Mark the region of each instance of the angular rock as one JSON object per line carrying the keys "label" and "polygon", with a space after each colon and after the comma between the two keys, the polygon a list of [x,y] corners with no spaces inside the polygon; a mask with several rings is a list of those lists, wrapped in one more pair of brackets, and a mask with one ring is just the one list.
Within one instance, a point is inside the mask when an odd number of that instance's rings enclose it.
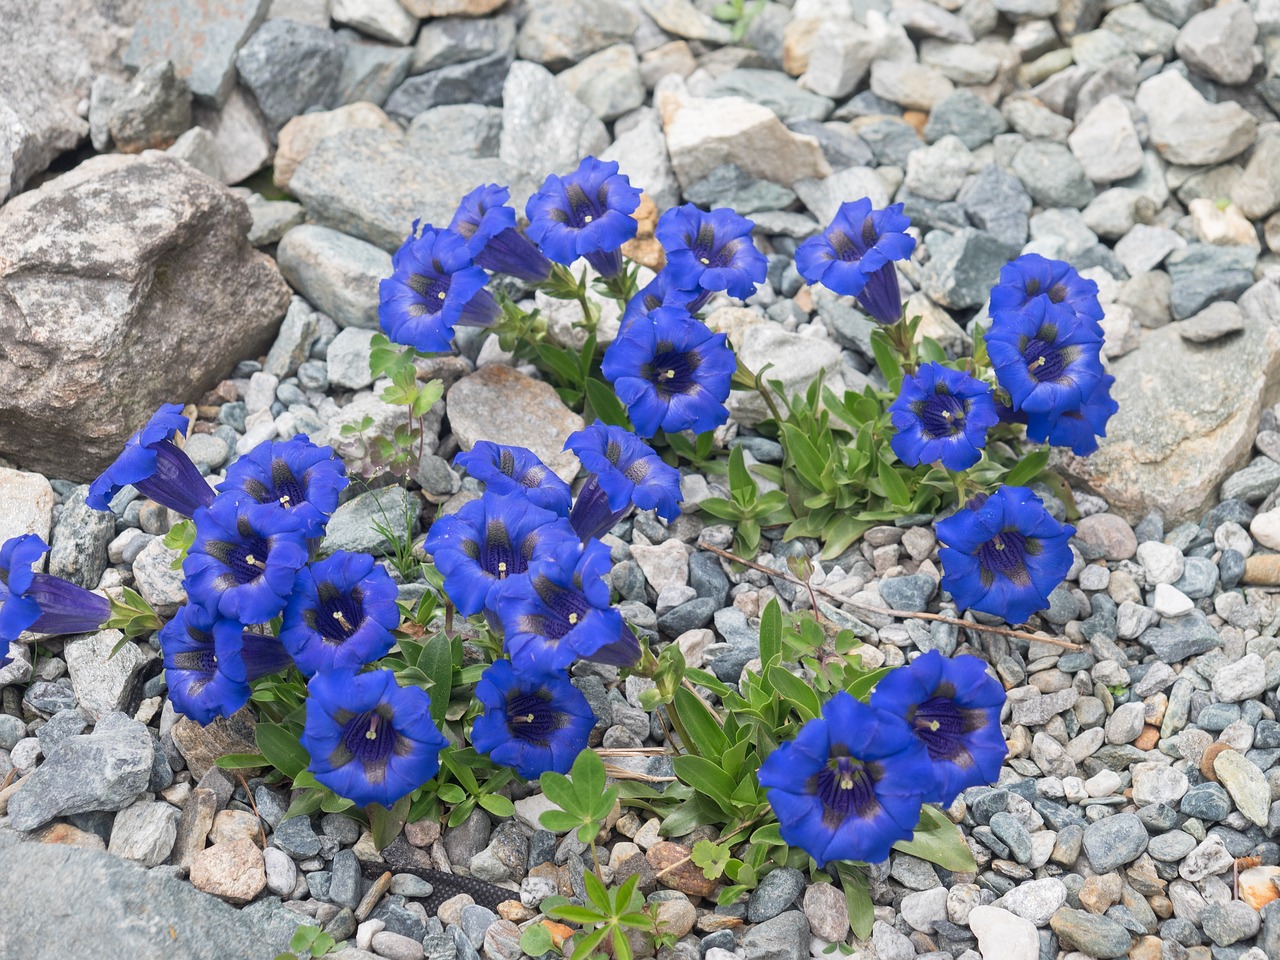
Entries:
{"label": "angular rock", "polygon": [[253,900],[266,884],[265,867],[261,851],[249,837],[214,844],[193,855],[190,865],[190,882],[197,890],[214,895],[232,904],[244,904]]}
{"label": "angular rock", "polygon": [[468,61],[486,58],[496,53],[506,53],[514,50],[516,31],[515,18],[507,13],[479,20],[468,17],[449,17],[430,20],[421,27],[413,52],[411,72],[417,74]]}
{"label": "angular rock", "polygon": [[557,80],[565,86],[601,120],[612,120],[643,105],[647,93],[640,73],[639,60],[634,47],[628,44],[617,44],[593,54],[581,62],[557,75]]}
{"label": "angular rock", "polygon": [[118,630],[106,630],[79,638],[68,638],[63,653],[80,706],[95,722],[105,714],[126,709],[146,660],[135,643],[126,643],[112,656],[112,651],[123,636]]}
{"label": "angular rock", "polygon": [[142,157],[100,156],[0,208],[0,247],[6,251],[0,281],[0,452],[34,469],[88,482],[116,457],[124,441],[163,403],[196,398],[224,377],[239,358],[264,353],[288,304],[289,290],[268,257],[254,251],[247,240],[249,213],[240,199],[180,161],[154,153]]}
{"label": "angular rock", "polygon": [[769,108],[735,97],[703,99],[690,96],[680,82],[666,80],[655,93],[655,103],[661,116],[673,169],[681,185],[688,186],[702,179],[719,166],[732,163],[753,176],[791,187],[800,179],[829,177],[831,169],[818,141],[811,137],[790,132]]}
{"label": "angular rock", "polygon": [[9,824],[16,830],[28,831],[44,825],[56,817],[88,812],[122,810],[148,788],[154,756],[153,742],[146,726],[121,714],[110,714],[101,719],[92,734],[73,736],[62,741],[36,770],[20,781],[21,787],[8,799]]}
{"label": "angular rock", "polygon": [[452,104],[435,107],[417,115],[411,123],[407,132],[408,141],[412,149],[440,153],[449,153],[478,158],[494,158],[498,155],[502,123],[501,109],[475,104]]}
{"label": "angular rock", "polygon": [[1010,169],[1018,177],[1029,194],[1046,207],[1082,209],[1094,196],[1094,189],[1081,165],[1071,151],[1061,144],[1033,141],[1022,146],[1014,156]]}
{"label": "angular rock", "polygon": [[356,327],[373,330],[378,328],[378,287],[381,280],[392,275],[391,258],[383,249],[326,227],[304,224],[287,232],[277,247],[277,259],[281,271],[294,289],[342,327]]}
{"label": "angular rock", "polygon": [[605,126],[587,106],[561,85],[547,69],[535,63],[516,62],[511,67],[502,89],[503,121],[499,155],[513,177],[523,181],[524,187],[512,190],[516,197],[526,196],[538,187],[549,173],[564,175],[573,171],[584,156],[597,154],[610,144]]}
{"label": "angular rock", "polygon": [[213,139],[212,156],[222,182],[231,184],[238,183],[264,167],[272,157],[272,136],[262,115],[251,95],[242,87],[237,86],[219,109],[197,106],[193,117],[199,126],[208,130]]}
{"label": "angular rock", "polygon": [[55,495],[49,481],[41,474],[24,472],[0,466],[0,544],[12,538],[31,533],[49,541]]}
{"label": "angular rock", "polygon": [[402,0],[405,7],[414,15],[420,18],[432,18],[458,15],[472,17],[484,16],[501,6],[507,0]]}
{"label": "angular rock", "polygon": [[1066,470],[1108,500],[1113,510],[1133,522],[1155,510],[1170,523],[1202,516],[1223,479],[1248,461],[1262,405],[1274,390],[1280,365],[1280,283],[1270,278],[1253,286],[1239,300],[1245,331],[1207,345],[1187,344],[1171,326],[1148,332],[1141,348],[1115,361],[1111,372],[1117,377],[1112,394],[1121,408],[1108,424],[1108,436],[1090,458],[1063,457]]}
{"label": "angular rock", "polygon": [[412,49],[390,47],[382,43],[360,42],[348,37],[343,65],[338,84],[337,102],[343,104],[366,102],[381,106],[409,74],[413,58]]}
{"label": "angular rock", "polygon": [[220,105],[225,102],[235,84],[235,55],[266,17],[269,0],[226,0],[215,5],[197,0],[142,0],[138,20],[125,56],[126,65],[136,69],[155,63],[172,60],[178,77],[182,78],[196,97]]}
{"label": "angular rock", "polygon": [[1182,61],[1199,74],[1226,85],[1239,85],[1249,80],[1253,70],[1253,45],[1257,37],[1258,29],[1248,5],[1228,3],[1205,10],[1191,17],[1180,30],[1175,45],[1175,50]]}
{"label": "angular rock", "polygon": [[1105,183],[1127,178],[1142,169],[1144,157],[1141,144],[1128,109],[1119,96],[1112,95],[1102,99],[1080,120],[1068,139],[1069,147],[1091,181]]}
{"label": "angular rock", "polygon": [[973,908],[968,915],[968,924],[976,937],[984,956],[1000,957],[1004,960],[1035,960],[1039,955],[1039,941],[1035,925],[1027,920],[999,907],[980,905]]}
{"label": "angular rock", "polygon": [[145,149],[163,149],[171,145],[192,124],[191,94],[185,82],[176,75],[172,62],[165,61],[141,69],[131,83],[114,102],[109,127],[112,140],[121,152],[138,153]]}
{"label": "angular rock", "polygon": [[412,42],[418,29],[418,19],[411,15],[398,0],[332,0],[330,13],[332,20],[379,40],[394,44],[407,44]]}
{"label": "angular rock", "polygon": [[382,130],[346,130],[322,140],[301,162],[290,181],[290,189],[318,223],[393,252],[404,242],[415,220],[447,225],[460,199],[479,182],[506,182],[505,168],[497,161],[445,155],[434,156],[430,164],[423,163],[404,136]]}
{"label": "angular rock", "polygon": [[291,179],[298,166],[316,145],[329,136],[349,129],[376,129],[398,134],[400,129],[381,109],[371,103],[357,102],[329,111],[307,113],[293,118],[280,130],[277,149],[273,165],[273,183],[282,190],[288,190]]}
{"label": "angular rock", "polygon": [[329,109],[336,106],[337,91],[345,55],[345,45],[330,30],[283,19],[275,19],[263,24],[236,56],[236,66],[242,83],[250,90],[273,132],[278,132],[290,119],[313,108]]}
{"label": "angular rock", "polygon": [[1257,123],[1253,116],[1236,102],[1209,103],[1179,72],[1169,70],[1143,82],[1136,93],[1136,103],[1148,116],[1151,142],[1169,163],[1198,166],[1221,163],[1245,151],[1255,140]]}
{"label": "angular rock", "polygon": [[321,549],[326,553],[341,550],[384,555],[394,548],[374,526],[374,521],[387,527],[398,540],[405,540],[418,530],[421,501],[418,495],[398,486],[391,486],[365,493],[341,505],[331,517]]}
{"label": "angular rock", "polygon": [[463,450],[469,450],[480,440],[523,446],[531,450],[560,477],[568,482],[576,475],[579,465],[576,457],[563,449],[568,435],[583,428],[583,419],[568,409],[548,383],[532,379],[503,364],[491,364],[457,381],[448,391],[447,400],[451,426]]}
{"label": "angular rock", "polygon": [[168,871],[155,871],[106,853],[56,844],[28,844],[0,842],[0,895],[14,915],[45,918],[51,922],[9,924],[5,931],[5,951],[14,957],[76,957],[85,960],[218,960],[225,957],[274,956],[285,949],[298,923],[298,916],[268,904],[241,911],[197,890]]}
{"label": "angular rock", "polygon": [[626,5],[616,0],[531,0],[517,39],[517,51],[521,60],[534,62],[555,70],[561,70],[608,46],[630,41],[637,28],[637,17]]}
{"label": "angular rock", "polygon": [[512,62],[512,53],[508,50],[502,50],[482,58],[451,65],[412,77],[397,86],[386,100],[386,110],[396,116],[409,119],[436,106],[458,104],[483,104],[496,105],[501,103],[503,86]]}
{"label": "angular rock", "polygon": [[180,717],[171,729],[175,746],[195,778],[202,779],[214,766],[218,757],[234,753],[256,753],[258,749],[255,736],[255,721],[252,713],[246,706],[229,717],[220,717],[204,727],[184,717]]}
{"label": "angular rock", "polygon": [[167,859],[174,846],[179,810],[168,803],[144,800],[133,804],[120,812],[113,821],[108,852],[114,855],[138,862],[149,867],[158,866]]}
{"label": "angular rock", "polygon": [[614,142],[600,154],[600,159],[618,161],[620,172],[628,176],[632,184],[640,185],[661,211],[678,204],[680,197],[680,187],[672,169],[661,125],[654,110],[645,110],[632,128],[618,136]]}

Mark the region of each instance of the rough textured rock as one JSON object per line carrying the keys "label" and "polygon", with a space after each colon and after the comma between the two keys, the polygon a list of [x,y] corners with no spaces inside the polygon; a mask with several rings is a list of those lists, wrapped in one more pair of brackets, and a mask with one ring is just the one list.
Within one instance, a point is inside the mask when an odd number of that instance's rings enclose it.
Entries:
{"label": "rough textured rock", "polygon": [[732,163],[755,177],[790,186],[800,179],[829,177],[831,168],[817,140],[809,136],[791,133],[769,108],[738,97],[704,98],[691,97],[681,83],[664,81],[655,93],[655,102],[661,115],[672,166],[681,185],[686,187],[700,180],[725,163]]}
{"label": "rough textured rock", "polygon": [[1156,75],[1142,84],[1136,95],[1136,105],[1147,113],[1150,126],[1150,141],[1167,161],[1177,164],[1204,165],[1221,163],[1241,153],[1254,142],[1258,121],[1236,102],[1210,103],[1179,73],[1171,71]]}
{"label": "rough textured rock", "polygon": [[136,643],[126,643],[112,656],[112,650],[124,636],[118,630],[105,630],[78,638],[69,638],[64,648],[64,655],[76,694],[81,706],[95,721],[105,714],[125,709],[146,661]]}
{"label": "rough textured rock", "polygon": [[285,923],[290,914],[280,912],[278,902],[266,909],[236,910],[163,871],[153,871],[113,855],[57,844],[20,843],[0,840],[0,894],[15,916],[41,917],[41,923],[7,923],[4,942],[6,955],[21,957],[59,956],[93,960],[220,960],[225,957],[272,956],[285,949],[299,918]]}
{"label": "rough textured rock", "polygon": [[89,125],[78,112],[78,104],[89,97],[93,75],[102,71],[121,73],[116,51],[129,36],[128,6],[104,0],[92,3],[64,0],[33,3],[28,0],[0,0],[0,119],[0,202],[20,189],[59,154],[72,149],[89,134]]}
{"label": "rough textured rock", "polygon": [[219,104],[224,103],[235,84],[235,55],[266,16],[271,0],[221,0],[217,4],[201,0],[143,0],[138,19],[126,56],[126,65],[135,68],[166,60],[173,61],[178,76],[185,80],[196,97]]}
{"label": "rough textured rock", "polygon": [[1097,452],[1089,458],[1064,457],[1066,470],[1106,498],[1114,510],[1134,521],[1152,511],[1163,514],[1167,523],[1201,517],[1223,479],[1247,462],[1261,410],[1275,401],[1280,382],[1280,284],[1270,278],[1253,286],[1239,300],[1245,323],[1244,333],[1209,344],[1187,343],[1172,326],[1149,332],[1141,348],[1115,361],[1111,369],[1117,380],[1112,394],[1121,406]]}
{"label": "rough textured rock", "polygon": [[299,164],[315,146],[327,137],[347,129],[379,129],[398,134],[400,128],[376,105],[365,102],[357,102],[330,111],[307,113],[290,119],[279,133],[277,149],[273,166],[273,183],[283,190],[288,190],[291,179]]}
{"label": "rough textured rock", "polygon": [[0,247],[5,253],[0,279],[0,451],[34,470],[78,480],[92,480],[118,453],[123,442],[162,402],[193,400],[227,374],[237,360],[266,351],[289,301],[289,291],[270,259],[252,249],[246,237],[251,217],[237,197],[180,161],[154,154],[141,157],[100,156],[0,208]]}
{"label": "rough textured rock", "polygon": [[429,164],[414,152],[404,136],[383,130],[354,129],[325,138],[305,158],[291,177],[290,188],[318,223],[393,251],[402,244],[415,220],[447,225],[460,199],[478,183],[506,181],[504,166],[496,160],[444,155],[435,156]]}
{"label": "rough textured rock", "polygon": [[539,456],[555,473],[568,482],[577,474],[578,462],[573,453],[564,451],[564,443],[569,434],[583,428],[583,418],[566,408],[550,385],[530,378],[505,365],[491,364],[460,380],[450,388],[447,398],[450,420],[455,436],[464,450],[470,450],[478,440],[525,446]]}
{"label": "rough textured rock", "polygon": [[0,542],[29,533],[35,533],[48,543],[49,539],[55,495],[49,481],[41,474],[24,472],[7,468],[0,468]]}
{"label": "rough textured rock", "polygon": [[378,287],[381,280],[391,274],[391,257],[380,248],[326,227],[305,224],[288,231],[277,246],[277,259],[282,272],[291,285],[311,303],[343,327],[351,326],[377,329]]}

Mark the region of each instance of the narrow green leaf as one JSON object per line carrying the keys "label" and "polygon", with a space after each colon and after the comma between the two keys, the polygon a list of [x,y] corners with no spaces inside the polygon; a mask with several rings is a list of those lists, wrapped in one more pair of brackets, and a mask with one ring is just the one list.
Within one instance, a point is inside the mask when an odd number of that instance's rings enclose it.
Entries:
{"label": "narrow green leaf", "polygon": [[879,480],[886,494],[895,505],[905,507],[910,504],[911,496],[905,483],[895,468],[887,464],[883,460],[879,460],[877,467]]}
{"label": "narrow green leaf", "polygon": [[977,869],[973,856],[959,828],[934,806],[927,805],[922,808],[921,818],[912,839],[894,844],[894,849],[927,860],[953,872],[971,872]]}
{"label": "narrow green leaf", "polygon": [[486,793],[481,795],[478,800],[480,806],[496,816],[505,818],[513,816],[515,810],[514,805],[510,799],[503,795]]}
{"label": "narrow green leaf", "polygon": [[[589,908],[570,905],[563,905],[544,910],[545,915],[552,918],[579,924],[598,923],[604,918],[597,912]],[[586,876],[591,874],[589,870],[584,875],[584,881]]]}
{"label": "narrow green leaf", "polygon": [[1005,485],[1022,487],[1033,481],[1043,472],[1049,461],[1050,454],[1048,447],[1042,447],[1029,454],[1014,466],[1005,477],[1003,481]]}
{"label": "narrow green leaf", "polygon": [[871,338],[871,346],[877,365],[883,374],[891,392],[897,392],[902,378],[902,370],[895,353],[883,332],[877,329],[872,331]]}
{"label": "narrow green leaf", "polygon": [[821,702],[816,692],[804,681],[779,666],[772,666],[766,671],[775,690],[797,710],[805,721],[817,718],[821,711]]}
{"label": "narrow green leaf", "polygon": [[853,933],[859,940],[866,940],[870,935],[874,920],[874,907],[866,881],[862,874],[844,866],[836,865],[846,897],[846,904]]}
{"label": "narrow green leaf", "polygon": [[388,846],[399,834],[405,823],[410,807],[410,799],[407,795],[402,797],[389,809],[379,804],[370,804],[364,808],[368,819],[375,847],[379,851]]}
{"label": "narrow green leaf", "polygon": [[701,756],[711,758],[719,757],[728,746],[728,742],[720,725],[711,711],[700,699],[682,686],[675,691],[673,703],[667,709],[674,711],[692,741],[685,747]]}
{"label": "narrow green leaf", "polygon": [[271,765],[291,779],[307,768],[310,762],[310,757],[298,738],[281,725],[259,722],[256,727],[255,738],[261,753]]}
{"label": "narrow green leaf", "polygon": [[260,754],[228,754],[217,758],[214,763],[218,768],[226,770],[237,770],[263,767],[268,765],[268,760]]}
{"label": "narrow green leaf", "polygon": [[731,798],[738,784],[714,762],[701,757],[688,755],[675,758],[673,762],[677,776],[695,789],[711,798],[731,817],[734,812],[734,804]]}
{"label": "narrow green leaf", "polygon": [[449,638],[443,633],[438,633],[430,638],[423,646],[416,665],[431,680],[427,691],[430,698],[430,711],[433,719],[437,726],[443,726],[448,708],[453,681],[453,646]]}
{"label": "narrow green leaf", "polygon": [[588,378],[585,384],[586,397],[596,417],[606,424],[630,429],[630,423],[624,407],[611,386],[595,378]]}

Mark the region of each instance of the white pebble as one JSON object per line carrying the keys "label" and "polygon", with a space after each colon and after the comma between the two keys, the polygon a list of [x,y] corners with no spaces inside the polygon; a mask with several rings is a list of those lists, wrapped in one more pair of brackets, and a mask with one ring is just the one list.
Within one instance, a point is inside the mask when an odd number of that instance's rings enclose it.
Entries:
{"label": "white pebble", "polygon": [[1154,608],[1161,617],[1177,617],[1191,612],[1195,606],[1192,600],[1176,588],[1166,583],[1158,583],[1155,589],[1154,600]]}

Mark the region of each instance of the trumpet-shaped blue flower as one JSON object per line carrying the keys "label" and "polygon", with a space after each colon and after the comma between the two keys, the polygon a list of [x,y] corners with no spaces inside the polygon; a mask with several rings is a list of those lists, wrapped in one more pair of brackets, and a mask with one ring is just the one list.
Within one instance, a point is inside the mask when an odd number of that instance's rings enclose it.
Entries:
{"label": "trumpet-shaped blue flower", "polygon": [[782,837],[789,845],[801,847],[822,867],[830,861],[849,860],[877,863],[886,860],[894,843],[911,838],[917,825],[925,793],[932,787],[932,770],[924,747],[902,719],[878,712],[841,691],[823,706],[821,717],[805,723],[793,741],[781,745],[765,759],[758,777],[778,818]]}
{"label": "trumpet-shaped blue flower", "polygon": [[316,446],[305,434],[298,434],[287,441],[262,443],[227,467],[226,479],[217,489],[222,493],[265,504],[276,504],[304,520],[304,532],[307,537],[321,537],[330,516],[337,506],[340,492],[348,483],[343,464],[330,447]]}
{"label": "trumpet-shaped blue flower", "polygon": [[961,609],[972,608],[1015,624],[1023,622],[1035,612],[1048,606],[1049,593],[1063,580],[1073,561],[1068,539],[1075,533],[1074,527],[1060,523],[1047,512],[1039,498],[1026,488],[1002,486],[989,497],[977,497],[935,526],[942,545],[938,553],[944,569],[942,584]]}
{"label": "trumpet-shaped blue flower", "polygon": [[795,252],[797,270],[810,285],[820,283],[836,293],[856,297],[865,310],[880,324],[893,324],[901,318],[902,311],[900,291],[894,261],[908,260],[915,247],[915,240],[905,232],[911,221],[903,213],[903,204],[894,204],[882,210],[873,210],[870,199],[864,198],[856,201],[843,203],[832,222],[822,233],[803,242]]}
{"label": "trumpet-shaped blue flower", "polygon": [[304,732],[301,741],[310,756],[309,771],[325,786],[362,807],[375,803],[387,808],[434,777],[439,768],[439,753],[448,743],[432,721],[429,695],[419,687],[400,687],[390,669],[358,674],[347,671],[331,671],[317,674],[309,681]]}
{"label": "trumpet-shaped blue flower", "polygon": [[97,630],[110,618],[110,601],[60,577],[34,571],[33,566],[50,549],[38,535],[28,534],[7,540],[0,548],[0,644],[4,652],[3,662],[8,662],[8,644],[25,631],[54,635],[79,633]]}
{"label": "trumpet-shaped blue flower", "polygon": [[745,300],[753,295],[757,286],[767,279],[768,261],[751,240],[753,222],[724,207],[707,212],[690,203],[667,210],[659,219],[654,233],[666,253],[666,272],[670,274],[674,284],[687,290],[708,292],[725,290],[732,296]]}
{"label": "trumpet-shaped blue flower", "polygon": [[524,576],[534,561],[552,555],[564,544],[577,545],[578,539],[567,520],[537,506],[520,496],[503,497],[487,492],[482,498],[467,503],[455,514],[438,519],[432,526],[425,541],[425,547],[443,576],[445,592],[459,612],[468,616],[484,611],[494,613],[498,598]]}
{"label": "trumpet-shaped blue flower", "polygon": [[189,420],[181,415],[182,406],[178,404],[163,404],[141,429],[130,437],[120,455],[91,485],[85,502],[95,510],[110,511],[110,501],[122,487],[131,484],[141,494],[188,517],[214,499],[214,493],[197,468],[182,450],[173,443],[174,434],[185,434]]}
{"label": "trumpet-shaped blue flower", "polygon": [[451,231],[415,224],[414,230],[392,258],[393,274],[379,284],[379,319],[382,329],[393,342],[413,347],[424,354],[450,352],[455,325],[491,327],[500,316],[497,303],[485,288],[488,278],[483,269],[473,264],[465,239]]}
{"label": "trumpet-shaped blue flower", "polygon": [[1100,357],[1102,334],[1098,324],[1042,297],[1035,297],[1020,311],[1010,311],[996,315],[986,336],[987,349],[999,383],[1007,390],[1015,406],[1028,413],[1053,417],[1070,410],[1079,410],[1104,374]]}
{"label": "trumpet-shaped blue flower", "polygon": [[988,430],[999,420],[990,387],[965,373],[932,362],[921,365],[915,374],[904,378],[899,396],[889,408],[896,433],[890,439],[891,447],[902,462],[908,466],[940,461],[949,470],[965,470],[979,461]]}
{"label": "trumpet-shaped blue flower", "polygon": [[1047,259],[1037,254],[1024,254],[1001,268],[1000,281],[990,292],[990,312],[992,317],[1006,313],[1022,311],[1034,300],[1041,299],[1047,303],[1068,308],[1078,316],[1100,323],[1104,314],[1098,299],[1098,288],[1095,282],[1083,278],[1066,262]]}
{"label": "trumpet-shaped blue flower", "polygon": [[516,669],[524,674],[562,670],[579,658],[625,666],[633,663],[640,653],[637,641],[617,610],[609,606],[609,587],[605,579],[612,567],[609,549],[597,540],[562,548],[557,557],[531,563],[528,576],[514,583],[497,598],[497,614],[505,632],[505,645]]}
{"label": "trumpet-shaped blue flower", "polygon": [[550,260],[567,266],[583,256],[602,277],[612,277],[621,270],[621,257],[618,251],[622,244],[636,236],[638,225],[631,215],[638,207],[641,194],[619,170],[618,162],[585,157],[573,174],[564,177],[549,175],[538,192],[529,199],[526,210],[529,221],[528,234]]}
{"label": "trumpet-shaped blue flower", "polygon": [[454,464],[465,469],[469,475],[484,483],[486,492],[501,496],[522,496],[537,506],[563,516],[567,516],[572,498],[569,486],[533,453],[524,447],[503,445],[487,441],[478,441],[469,452],[460,453],[454,457]]}
{"label": "trumpet-shaped blue flower", "polygon": [[586,699],[563,673],[517,674],[509,660],[498,660],[486,669],[475,689],[475,697],[484,707],[484,713],[475,720],[471,734],[472,745],[479,752],[488,755],[493,762],[512,767],[523,778],[534,781],[545,771],[567,772],[580,752],[585,749],[596,719]]}
{"label": "trumpet-shaped blue flower", "polygon": [[582,430],[570,435],[564,447],[573,451],[590,475],[580,492],[570,513],[570,522],[584,541],[601,536],[619,522],[633,505],[639,509],[654,509],[660,517],[669,522],[678,517],[681,498],[679,471],[661,460],[651,447],[628,431],[616,426],[607,426],[598,420]]}
{"label": "trumpet-shaped blue flower", "polygon": [[339,551],[326,559],[309,564],[301,569],[285,607],[280,640],[300,671],[307,676],[327,670],[356,669],[385,655],[396,642],[391,632],[399,626],[398,589],[388,573],[368,554]]}
{"label": "trumpet-shaped blue flower", "polygon": [[1036,442],[1047,441],[1054,446],[1069,447],[1077,456],[1086,456],[1097,450],[1099,437],[1106,437],[1106,426],[1111,416],[1118,412],[1119,404],[1110,397],[1110,389],[1116,379],[1110,375],[1104,375],[1096,384],[1079,410],[1068,410],[1056,416],[1036,413],[1026,415],[1027,437]]}
{"label": "trumpet-shaped blue flower", "polygon": [[678,285],[673,272],[663,269],[649,283],[627,302],[619,321],[619,335],[625,332],[637,319],[650,317],[653,311],[661,307],[681,308],[692,314],[710,293],[706,291],[684,289]]}
{"label": "trumpet-shaped blue flower", "polygon": [[205,726],[218,716],[229,716],[245,705],[251,693],[249,682],[289,666],[290,658],[277,638],[245,630],[239,622],[222,617],[195,604],[184,604],[158,634],[162,652],[169,697],[177,712]]}
{"label": "trumpet-shaped blue flower", "polygon": [[551,264],[532,242],[517,229],[515,211],[506,205],[509,198],[509,188],[493,184],[478,186],[463,198],[448,228],[466,239],[468,253],[477,265],[494,272],[506,274],[530,283],[540,283],[548,278],[552,268]]}
{"label": "trumpet-shaped blue flower", "polygon": [[996,782],[1008,749],[1000,725],[1000,712],[1007,696],[1002,686],[986,672],[985,664],[974,656],[960,656],[949,660],[936,651],[930,651],[903,668],[893,670],[880,680],[869,701],[871,707],[902,719],[926,748],[934,775],[934,787],[925,800],[948,807],[966,787]]}
{"label": "trumpet-shaped blue flower", "polygon": [[305,519],[274,504],[261,504],[220,495],[209,507],[201,508],[195,515],[196,537],[183,564],[188,594],[192,601],[244,624],[265,623],[280,613],[293,590],[297,572],[308,560]]}
{"label": "trumpet-shaped blue flower", "polygon": [[725,423],[729,416],[725,406],[737,361],[723,333],[714,333],[681,308],[661,307],[654,310],[647,321],[640,320],[632,324],[607,348],[600,368],[626,406],[638,435],[651,438],[660,428],[669,433],[689,429],[700,433]]}

